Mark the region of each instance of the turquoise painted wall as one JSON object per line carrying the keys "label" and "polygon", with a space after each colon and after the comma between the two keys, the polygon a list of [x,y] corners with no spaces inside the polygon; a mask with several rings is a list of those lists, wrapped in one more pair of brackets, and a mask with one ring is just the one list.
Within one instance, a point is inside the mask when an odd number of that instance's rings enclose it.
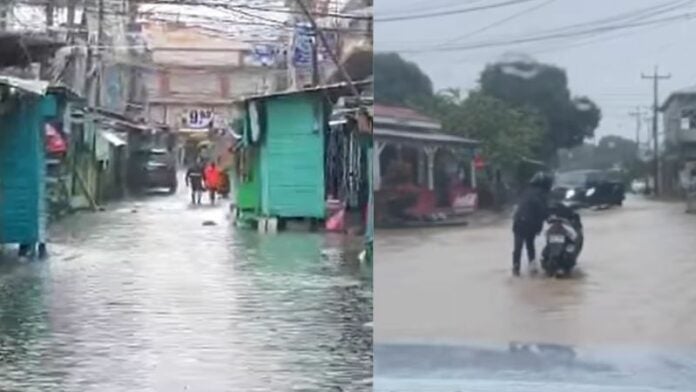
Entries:
{"label": "turquoise painted wall", "polygon": [[45,118],[56,115],[57,105],[53,96],[40,97],[24,95],[10,112],[0,117],[0,243],[34,243],[44,241],[46,220],[45,181],[44,130]]}
{"label": "turquoise painted wall", "polygon": [[266,124],[263,145],[261,151],[261,174],[262,188],[261,201],[263,215],[288,218],[325,218],[324,153],[324,130],[318,128],[324,125],[322,98],[320,94],[294,94],[264,100]]}

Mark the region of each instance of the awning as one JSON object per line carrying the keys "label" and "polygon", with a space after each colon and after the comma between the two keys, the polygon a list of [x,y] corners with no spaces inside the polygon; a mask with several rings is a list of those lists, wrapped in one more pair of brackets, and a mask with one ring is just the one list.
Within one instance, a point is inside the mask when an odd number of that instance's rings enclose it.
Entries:
{"label": "awning", "polygon": [[[255,100],[280,97],[297,94],[324,92],[344,93],[341,95],[350,94],[349,84],[346,82],[341,82],[339,83],[335,83],[299,89],[293,89],[265,94],[252,95],[235,99],[233,103],[242,103]],[[353,81],[352,84],[359,90],[364,88],[373,82],[369,80],[363,80],[361,81]]]}
{"label": "awning", "polygon": [[454,135],[439,133],[430,133],[396,130],[381,128],[374,128],[374,138],[377,140],[400,142],[408,142],[421,145],[426,144],[436,144],[445,145],[453,147],[463,147],[474,148],[479,145],[478,141]]}
{"label": "awning", "polygon": [[177,133],[184,134],[208,134],[209,130],[209,128],[179,128]]}
{"label": "awning", "polygon": [[4,85],[18,89],[22,91],[32,93],[38,95],[45,95],[48,89],[49,83],[45,81],[37,80],[23,79],[11,76],[0,75],[0,85]]}
{"label": "awning", "polygon": [[100,134],[108,143],[117,147],[123,146],[127,144],[127,142],[121,137],[115,133],[111,131],[102,130]]}

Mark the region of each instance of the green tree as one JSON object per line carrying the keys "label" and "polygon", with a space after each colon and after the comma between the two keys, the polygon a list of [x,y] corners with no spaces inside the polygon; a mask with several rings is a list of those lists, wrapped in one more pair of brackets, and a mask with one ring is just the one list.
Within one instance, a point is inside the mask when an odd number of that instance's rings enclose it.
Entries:
{"label": "green tree", "polygon": [[515,106],[535,110],[546,120],[547,127],[539,155],[546,160],[554,160],[558,149],[569,148],[581,145],[586,138],[591,138],[601,119],[601,111],[593,101],[586,97],[571,97],[566,74],[563,69],[550,65],[527,61],[513,61],[493,64],[486,67],[480,77],[481,91],[488,95],[498,98]]}
{"label": "green tree", "polygon": [[638,158],[638,144],[633,140],[614,135],[609,135],[601,138],[597,145],[589,144],[584,144],[570,150],[564,151],[560,154],[562,170],[593,169],[605,170],[603,169],[619,168],[625,170],[631,178],[639,177],[645,175],[648,166]]}
{"label": "green tree", "polygon": [[488,96],[478,91],[470,93],[468,97],[464,98],[459,89],[448,89],[437,94],[427,103],[421,104],[424,111],[441,121],[445,130],[463,135],[480,141],[482,153],[487,160],[504,169],[514,170],[524,158],[533,157],[540,143],[545,127],[543,119],[534,114],[511,105],[499,99]]}
{"label": "green tree", "polygon": [[433,86],[429,77],[414,63],[406,61],[402,57],[395,53],[379,53],[374,56],[374,70],[375,100],[380,103],[398,105],[408,105],[417,100],[421,100],[429,98],[433,96]]}

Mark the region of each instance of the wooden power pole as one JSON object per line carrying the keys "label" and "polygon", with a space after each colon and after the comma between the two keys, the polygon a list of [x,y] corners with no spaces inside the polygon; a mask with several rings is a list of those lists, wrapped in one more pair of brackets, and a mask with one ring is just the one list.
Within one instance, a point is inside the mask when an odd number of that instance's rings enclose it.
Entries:
{"label": "wooden power pole", "polygon": [[635,110],[635,111],[628,112],[630,116],[635,118],[636,122],[636,132],[635,141],[637,145],[638,148],[640,148],[641,141],[641,137],[640,137],[642,121],[645,114],[644,110],[639,106],[637,106]]}
{"label": "wooden power pole", "polygon": [[657,197],[660,193],[660,187],[659,180],[660,176],[659,151],[658,125],[659,99],[658,95],[659,81],[671,78],[671,74],[664,75],[660,75],[658,71],[658,67],[656,66],[652,75],[641,74],[642,79],[653,80],[653,108],[652,129],[654,156],[654,165],[653,169],[654,173],[654,192]]}

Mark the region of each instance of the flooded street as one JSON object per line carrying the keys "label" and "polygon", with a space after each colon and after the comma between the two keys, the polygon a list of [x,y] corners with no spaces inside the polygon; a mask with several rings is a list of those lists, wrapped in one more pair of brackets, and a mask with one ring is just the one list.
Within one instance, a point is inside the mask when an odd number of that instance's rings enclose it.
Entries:
{"label": "flooded street", "polygon": [[[692,391],[696,386],[696,292],[696,240],[696,217],[684,214],[684,205],[629,199],[624,208],[605,211],[582,211],[587,243],[580,260],[580,268],[572,279],[560,280],[529,276],[526,270],[521,278],[511,278],[512,238],[509,219],[503,217],[495,223],[458,229],[380,232],[377,236],[375,319],[375,392],[487,392],[500,391],[523,392],[625,392]],[[539,237],[536,248],[541,249],[542,241]]]}
{"label": "flooded street", "polygon": [[[438,230],[398,231],[377,233],[375,277],[378,287],[375,297],[375,340],[382,343],[424,341],[429,342],[506,344],[511,341],[555,343],[581,346],[608,345],[674,346],[696,344],[696,284],[696,216],[684,214],[684,204],[662,203],[630,198],[624,207],[605,211],[582,211],[586,242],[575,276],[567,281],[528,276],[526,272],[519,279],[511,278],[512,233],[509,219],[488,226]],[[542,249],[542,238],[537,238],[537,249]]]}
{"label": "flooded street", "polygon": [[[226,207],[189,207],[186,193],[171,197],[157,196],[139,201],[111,205],[106,212],[73,215],[53,228],[50,247],[51,258],[44,262],[3,261],[0,276],[0,390],[91,391],[370,391],[372,371],[372,330],[365,325],[372,321],[372,273],[356,261],[355,241],[302,232],[267,236],[232,228],[226,218]],[[214,221],[216,225],[203,225],[204,221]]]}

